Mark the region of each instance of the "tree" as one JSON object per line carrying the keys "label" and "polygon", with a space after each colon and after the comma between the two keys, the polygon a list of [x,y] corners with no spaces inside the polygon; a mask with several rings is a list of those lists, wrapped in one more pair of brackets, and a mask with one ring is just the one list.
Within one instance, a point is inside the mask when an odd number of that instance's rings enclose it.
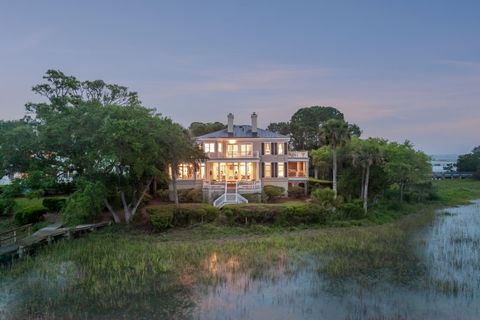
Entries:
{"label": "tree", "polygon": [[267,128],[267,130],[281,134],[286,135],[291,135],[290,124],[289,122],[278,122],[276,123],[270,123]]}
{"label": "tree", "polygon": [[226,128],[226,125],[223,124],[219,122],[211,122],[207,123],[197,122],[192,122],[189,127],[189,132],[190,130],[191,135],[195,137],[207,134],[213,132],[221,130]]}
{"label": "tree", "polygon": [[[298,110],[293,114],[289,122],[284,122],[272,123],[268,126],[268,130],[291,136],[291,143],[294,150],[307,150],[318,149],[322,144],[318,134],[318,127],[320,126],[330,119],[344,119],[344,115],[337,109],[333,107],[317,106],[313,106],[309,107],[305,107]],[[350,135],[361,136],[361,131],[357,124],[349,124]]]}
{"label": "tree", "polygon": [[349,127],[348,123],[340,119],[330,119],[320,127],[320,133],[319,137],[323,142],[331,147],[332,153],[332,170],[333,190],[336,199],[337,196],[337,148],[346,144],[351,138]]}
{"label": "tree", "polygon": [[171,123],[168,132],[164,137],[164,147],[166,151],[166,160],[171,170],[171,179],[173,192],[174,204],[179,205],[177,186],[177,182],[178,168],[180,163],[190,163],[197,167],[201,159],[205,159],[205,154],[193,140],[188,133],[178,124]]}
{"label": "tree", "polygon": [[[108,209],[117,224],[120,220],[122,210],[127,224],[132,220],[150,187],[153,180],[157,177],[164,177],[167,166],[171,159],[191,159],[197,156],[189,151],[197,148],[191,139],[183,139],[188,134],[179,125],[147,108],[141,106],[136,93],[130,92],[126,87],[108,84],[100,80],[82,82],[71,76],[66,76],[62,72],[49,70],[44,78],[47,82],[34,87],[33,91],[47,98],[48,102],[27,104],[28,115],[27,122],[38,136],[39,153],[29,159],[37,159],[38,167],[45,175],[67,171],[73,175],[73,181],[77,186],[76,202],[67,207],[85,217],[78,205],[88,200],[98,190],[102,190],[103,205]],[[120,201],[120,206],[114,205]],[[68,216],[74,221],[74,217]]]}
{"label": "tree", "polygon": [[363,203],[363,208],[366,215],[368,208],[368,196],[370,177],[370,172],[372,165],[377,165],[382,163],[384,158],[381,143],[382,142],[377,139],[370,138],[366,140],[361,140],[357,138],[352,140],[353,144],[352,153],[353,165],[360,165],[362,168],[362,177],[361,196]]}
{"label": "tree", "polygon": [[325,145],[326,146],[323,146],[318,149],[312,150],[310,153],[314,167],[314,175],[315,179],[318,179],[319,175],[319,171],[322,167],[324,170],[329,168],[331,163],[332,163],[332,154],[331,149],[329,146]]}
{"label": "tree", "polygon": [[416,151],[408,140],[402,144],[393,142],[386,145],[384,150],[385,154],[385,169],[391,183],[398,185],[400,202],[404,201],[405,192],[410,186],[430,180],[431,175],[431,168],[428,156],[424,153],[420,151]]}
{"label": "tree", "polygon": [[474,172],[480,169],[480,146],[478,146],[473,149],[471,153],[460,155],[457,162],[457,167],[458,171],[463,172]]}

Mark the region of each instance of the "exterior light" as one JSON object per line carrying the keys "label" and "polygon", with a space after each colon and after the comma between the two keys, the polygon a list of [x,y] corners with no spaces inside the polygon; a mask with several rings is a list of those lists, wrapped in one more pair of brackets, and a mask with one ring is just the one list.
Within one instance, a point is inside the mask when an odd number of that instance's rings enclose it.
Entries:
{"label": "exterior light", "polygon": [[231,144],[235,144],[236,142],[237,141],[232,139],[227,141],[229,142],[227,143]]}

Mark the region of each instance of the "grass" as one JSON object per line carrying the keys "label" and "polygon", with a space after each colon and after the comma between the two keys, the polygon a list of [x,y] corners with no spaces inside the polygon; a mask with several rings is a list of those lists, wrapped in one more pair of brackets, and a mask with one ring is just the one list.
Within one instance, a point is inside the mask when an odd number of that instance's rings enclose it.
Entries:
{"label": "grass", "polygon": [[416,255],[410,242],[412,233],[432,223],[434,216],[434,209],[443,205],[458,205],[480,197],[480,181],[435,181],[439,196],[437,201],[428,204],[406,205],[394,208],[386,206],[376,208],[368,218],[353,221],[340,221],[330,224],[338,228],[319,226],[301,226],[290,228],[258,226],[245,227],[231,227],[207,224],[196,227],[173,230],[159,234],[150,234],[130,226],[113,226],[105,230],[74,241],[59,243],[39,251],[37,256],[19,261],[11,268],[0,269],[0,279],[10,279],[19,290],[15,312],[16,317],[67,318],[91,318],[99,314],[110,319],[130,314],[151,314],[158,318],[170,318],[178,312],[189,308],[193,302],[192,285],[204,283],[222,283],[229,273],[247,274],[253,277],[262,277],[273,267],[288,269],[290,265],[297,269],[306,255],[324,261],[319,267],[319,272],[333,279],[342,279],[358,275],[369,277],[377,271],[386,270],[398,281],[410,280],[422,273],[422,266]]}

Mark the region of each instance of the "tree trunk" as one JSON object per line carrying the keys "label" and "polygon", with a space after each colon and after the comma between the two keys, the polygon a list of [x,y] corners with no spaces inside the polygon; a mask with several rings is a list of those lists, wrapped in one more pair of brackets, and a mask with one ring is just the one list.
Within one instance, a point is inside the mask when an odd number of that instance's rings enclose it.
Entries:
{"label": "tree trunk", "polygon": [[118,215],[109,203],[107,199],[104,199],[104,203],[107,208],[112,215],[114,219],[114,222],[118,224],[119,222],[120,224],[120,219]]}
{"label": "tree trunk", "polygon": [[153,182],[153,189],[152,187],[153,191],[152,189],[154,195],[156,196],[157,190],[158,188],[157,179],[158,178],[154,177]]}
{"label": "tree trunk", "polygon": [[318,170],[319,172],[318,164],[315,164],[314,167],[314,178],[317,179],[318,179]]}
{"label": "tree trunk", "polygon": [[[133,208],[130,213],[130,219],[134,217],[140,204],[142,201],[145,195],[150,188],[150,186],[154,180],[154,177],[152,177],[144,189],[140,197]],[[129,223],[130,221],[126,222]]]}
{"label": "tree trunk", "polygon": [[363,190],[363,205],[364,213],[367,214],[368,206],[368,194],[369,180],[370,168],[370,164],[367,164],[365,176],[365,182]]}
{"label": "tree trunk", "polygon": [[176,166],[173,166],[172,164],[172,182],[173,196],[175,205],[177,205],[178,207],[179,202],[178,198],[177,183],[177,174],[176,170],[177,170]]}
{"label": "tree trunk", "polygon": [[122,204],[123,204],[124,212],[125,223],[128,224],[130,221],[130,208],[126,201],[125,194],[122,190],[120,193]]}
{"label": "tree trunk", "polygon": [[336,200],[337,196],[337,160],[336,147],[334,144],[332,147],[333,169],[332,172],[333,177],[332,178],[332,186],[334,193],[334,197]]}
{"label": "tree trunk", "polygon": [[361,188],[361,192],[360,197],[362,200],[364,196],[365,180],[366,169],[364,165],[362,165],[362,173]]}

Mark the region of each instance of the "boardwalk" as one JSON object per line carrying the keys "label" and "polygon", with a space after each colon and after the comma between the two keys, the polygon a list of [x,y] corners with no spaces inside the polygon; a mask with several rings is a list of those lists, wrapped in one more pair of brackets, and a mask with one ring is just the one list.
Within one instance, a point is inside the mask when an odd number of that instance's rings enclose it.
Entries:
{"label": "boardwalk", "polygon": [[25,227],[14,229],[8,232],[2,234],[12,234],[2,239],[11,239],[12,241],[8,243],[4,242],[0,245],[0,259],[21,257],[41,246],[47,244],[51,244],[55,241],[63,239],[72,239],[86,232],[91,232],[103,227],[111,224],[111,221],[94,224],[86,224],[68,228],[58,223],[47,226],[30,235],[29,233],[22,238],[17,237],[17,231]]}

